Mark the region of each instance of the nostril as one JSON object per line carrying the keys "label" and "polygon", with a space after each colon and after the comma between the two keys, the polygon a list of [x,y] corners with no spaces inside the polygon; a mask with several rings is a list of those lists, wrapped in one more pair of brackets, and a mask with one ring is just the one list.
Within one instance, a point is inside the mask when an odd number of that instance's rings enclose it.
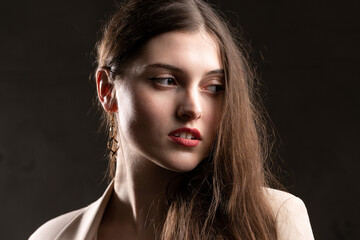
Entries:
{"label": "nostril", "polygon": [[201,118],[202,114],[201,111],[197,110],[193,108],[189,108],[183,107],[178,109],[178,117],[181,119],[189,121],[190,120],[196,120],[200,118]]}

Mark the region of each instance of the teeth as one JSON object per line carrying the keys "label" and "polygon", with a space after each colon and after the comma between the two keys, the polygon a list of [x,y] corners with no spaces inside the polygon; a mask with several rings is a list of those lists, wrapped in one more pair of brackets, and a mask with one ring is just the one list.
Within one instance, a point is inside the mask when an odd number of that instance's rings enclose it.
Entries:
{"label": "teeth", "polygon": [[185,132],[180,132],[182,133],[177,133],[172,136],[183,138],[186,139],[195,139],[195,138],[191,133]]}
{"label": "teeth", "polygon": [[194,138],[193,137],[191,133],[187,133],[186,136],[187,140],[188,139]]}

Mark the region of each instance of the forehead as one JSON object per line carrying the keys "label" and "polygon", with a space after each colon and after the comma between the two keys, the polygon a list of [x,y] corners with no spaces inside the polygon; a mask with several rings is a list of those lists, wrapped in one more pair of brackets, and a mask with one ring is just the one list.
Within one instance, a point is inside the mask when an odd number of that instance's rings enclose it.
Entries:
{"label": "forehead", "polygon": [[137,62],[145,65],[157,63],[164,63],[173,65],[185,69],[197,68],[206,71],[210,71],[216,69],[222,69],[222,65],[220,57],[220,53],[218,45],[214,38],[211,35],[204,31],[186,32],[174,31],[159,35],[153,38],[144,46],[144,50],[141,56],[139,57]]}

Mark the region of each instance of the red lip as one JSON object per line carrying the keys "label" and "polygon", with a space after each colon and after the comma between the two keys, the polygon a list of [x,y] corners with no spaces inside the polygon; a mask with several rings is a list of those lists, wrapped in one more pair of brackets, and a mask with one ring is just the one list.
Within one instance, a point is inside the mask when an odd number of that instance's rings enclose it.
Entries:
{"label": "red lip", "polygon": [[[184,146],[190,147],[194,147],[198,145],[199,141],[201,140],[201,136],[200,132],[196,129],[184,128],[180,128],[173,131],[168,135],[171,140],[175,142]],[[190,139],[182,138],[179,136],[174,136],[177,134],[182,132],[191,133],[194,137],[196,139]]]}

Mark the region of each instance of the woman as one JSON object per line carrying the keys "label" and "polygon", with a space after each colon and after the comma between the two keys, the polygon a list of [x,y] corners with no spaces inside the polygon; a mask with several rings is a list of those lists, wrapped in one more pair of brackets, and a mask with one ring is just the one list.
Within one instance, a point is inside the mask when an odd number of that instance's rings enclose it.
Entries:
{"label": "woman", "polygon": [[305,206],[300,199],[284,192],[267,188],[270,174],[266,173],[264,128],[257,108],[253,91],[253,77],[244,57],[223,20],[205,3],[200,0],[131,0],[119,8],[110,19],[97,46],[98,58],[98,67],[95,75],[99,100],[110,130],[108,147],[110,151],[109,171],[112,181],[103,196],[88,207],[65,214],[46,223],[33,234],[29,239],[250,239],[313,239],[311,228]]}

